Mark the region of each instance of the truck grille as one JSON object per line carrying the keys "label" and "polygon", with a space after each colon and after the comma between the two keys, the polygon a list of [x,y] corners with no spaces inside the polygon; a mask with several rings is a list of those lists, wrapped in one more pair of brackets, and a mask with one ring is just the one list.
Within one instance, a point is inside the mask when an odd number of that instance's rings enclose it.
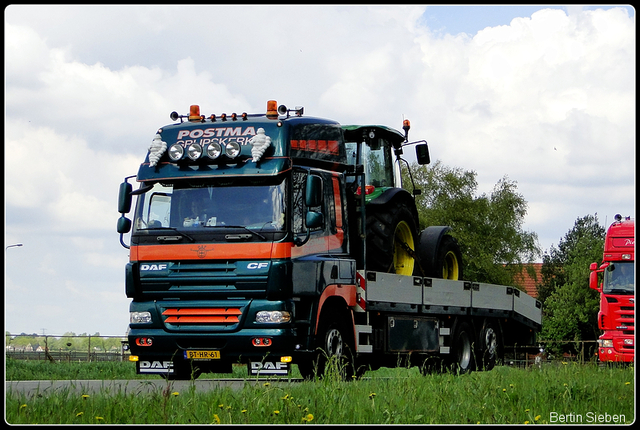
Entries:
{"label": "truck grille", "polygon": [[183,332],[223,332],[236,330],[239,326],[244,312],[247,308],[248,303],[242,304],[235,301],[227,306],[219,304],[212,306],[195,305],[191,307],[176,302],[168,303],[157,303],[158,311],[161,315],[162,321],[166,329],[170,331]]}
{"label": "truck grille", "polygon": [[239,322],[239,316],[243,315],[239,308],[186,308],[182,309],[176,308],[169,308],[162,313],[165,323],[178,324],[234,324]]}
{"label": "truck grille", "polygon": [[[234,261],[209,261],[204,262],[196,261],[183,261],[166,263],[166,270],[154,270],[140,271],[140,291],[147,296],[194,298],[200,296],[227,298],[232,297],[262,297],[266,292],[268,277],[268,270],[246,270],[247,263]],[[152,266],[150,263],[145,266]]]}

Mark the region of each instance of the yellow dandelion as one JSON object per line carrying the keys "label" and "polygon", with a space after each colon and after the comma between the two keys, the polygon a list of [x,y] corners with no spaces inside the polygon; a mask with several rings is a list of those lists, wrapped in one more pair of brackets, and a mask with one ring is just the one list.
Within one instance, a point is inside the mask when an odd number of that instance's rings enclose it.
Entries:
{"label": "yellow dandelion", "polygon": [[269,387],[270,385],[270,383],[268,382],[266,382],[262,385],[265,387]]}
{"label": "yellow dandelion", "polygon": [[308,422],[312,421],[314,417],[313,416],[312,414],[305,415],[307,416],[302,417],[302,422]]}
{"label": "yellow dandelion", "polygon": [[215,424],[220,424],[221,422],[221,421],[218,415],[216,414],[213,415],[213,416]]}
{"label": "yellow dandelion", "polygon": [[625,385],[630,385],[630,382],[625,382]]}
{"label": "yellow dandelion", "polygon": [[273,413],[275,415],[277,415],[281,412],[278,410],[274,410]]}
{"label": "yellow dandelion", "polygon": [[27,404],[21,404],[19,409],[23,409],[27,407]]}
{"label": "yellow dandelion", "polygon": [[503,388],[502,391],[505,392],[507,391],[506,388]]}
{"label": "yellow dandelion", "polygon": [[524,424],[529,424],[530,422],[529,421],[525,421]]}
{"label": "yellow dandelion", "polygon": [[96,416],[95,419],[99,421],[105,420],[104,419],[104,418],[99,416]]}
{"label": "yellow dandelion", "polygon": [[82,398],[86,400],[87,399],[91,396],[88,396],[90,395],[84,394],[83,393]]}
{"label": "yellow dandelion", "polygon": [[225,408],[224,407],[224,404],[220,404],[217,406],[221,409]]}
{"label": "yellow dandelion", "polygon": [[76,415],[76,417],[79,417],[83,415],[85,413],[83,412],[78,412]]}
{"label": "yellow dandelion", "polygon": [[179,392],[173,392],[172,395],[174,396],[178,396],[179,394]]}
{"label": "yellow dandelion", "polygon": [[526,413],[530,412],[530,409],[525,409],[525,411]]}
{"label": "yellow dandelion", "polygon": [[241,413],[243,413],[243,414],[247,412],[247,409],[243,409],[242,408]]}
{"label": "yellow dandelion", "polygon": [[541,416],[542,415],[538,415],[535,417],[535,421],[536,421],[540,420]]}
{"label": "yellow dandelion", "polygon": [[377,393],[373,392],[369,394],[369,398],[372,399],[377,395],[375,394]]}

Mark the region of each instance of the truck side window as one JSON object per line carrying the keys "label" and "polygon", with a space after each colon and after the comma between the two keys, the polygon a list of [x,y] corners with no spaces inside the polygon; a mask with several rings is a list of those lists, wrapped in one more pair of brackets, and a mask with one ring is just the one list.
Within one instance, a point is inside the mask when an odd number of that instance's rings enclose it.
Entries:
{"label": "truck side window", "polygon": [[[308,173],[306,170],[297,170],[293,172],[292,181],[292,202],[293,224],[293,234],[299,234],[306,233],[307,230],[304,222],[307,210],[305,203],[305,190]],[[324,213],[322,206],[321,207],[309,208],[308,209]],[[312,229],[312,232],[321,230],[321,228]]]}

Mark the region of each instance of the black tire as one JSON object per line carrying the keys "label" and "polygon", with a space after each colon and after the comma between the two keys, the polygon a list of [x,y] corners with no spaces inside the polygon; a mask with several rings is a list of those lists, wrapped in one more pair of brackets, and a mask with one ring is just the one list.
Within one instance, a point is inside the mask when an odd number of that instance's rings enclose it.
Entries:
{"label": "black tire", "polygon": [[478,369],[487,371],[493,369],[498,361],[502,358],[503,344],[502,336],[499,326],[496,322],[486,319],[480,332],[479,330],[477,343],[478,349],[477,356],[479,361],[478,364]]}
{"label": "black tire", "polygon": [[[463,274],[462,255],[457,240],[449,235],[444,235],[439,244],[436,252],[435,263],[431,266],[423,267],[428,277],[455,280],[463,280]],[[420,248],[419,257],[425,266],[428,260],[427,253]],[[421,244],[421,246],[429,246],[426,244]]]}
{"label": "black tire", "polygon": [[450,358],[449,356],[451,370],[455,373],[468,373],[475,370],[475,355],[474,346],[476,341],[476,337],[471,325],[465,321],[459,321],[456,325],[455,330],[451,339],[451,343]]}
{"label": "black tire", "polygon": [[367,237],[367,269],[374,271],[412,275],[415,264],[413,257],[401,248],[398,238],[405,237],[404,241],[414,252],[418,243],[416,232],[416,225],[411,210],[404,201],[396,204],[389,204],[378,206],[368,204],[366,221]]}
{"label": "black tire", "polygon": [[352,380],[354,375],[354,348],[353,329],[348,317],[347,311],[339,312],[331,310],[322,314],[316,339],[316,350],[313,360],[301,363],[297,366],[305,379],[311,379],[316,376],[321,378],[330,375],[334,375],[345,380]]}

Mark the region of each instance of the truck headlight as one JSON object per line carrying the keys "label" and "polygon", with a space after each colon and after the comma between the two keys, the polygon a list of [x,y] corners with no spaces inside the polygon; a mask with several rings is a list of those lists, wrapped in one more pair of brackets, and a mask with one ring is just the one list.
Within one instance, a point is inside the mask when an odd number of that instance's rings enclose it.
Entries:
{"label": "truck headlight", "polygon": [[256,313],[256,322],[261,323],[285,323],[290,321],[291,317],[290,313],[286,311],[260,311]]}
{"label": "truck headlight", "polygon": [[606,347],[604,348],[613,347],[613,340],[611,339],[601,339],[597,341],[599,342],[600,347]]}
{"label": "truck headlight", "polygon": [[184,147],[181,146],[183,145],[178,144],[174,144],[169,148],[168,152],[169,158],[173,161],[177,161],[181,159],[184,155]]}
{"label": "truck headlight", "polygon": [[187,154],[189,158],[195,161],[201,157],[203,152],[202,146],[200,144],[194,143],[189,146],[187,150]]}
{"label": "truck headlight", "polygon": [[228,158],[235,158],[240,155],[241,149],[240,145],[236,142],[231,142],[225,145],[225,152]]}
{"label": "truck headlight", "polygon": [[209,158],[213,159],[217,159],[220,155],[222,151],[221,145],[215,142],[208,144],[206,153]]}
{"label": "truck headlight", "polygon": [[148,324],[152,322],[151,312],[144,311],[146,312],[130,312],[130,323],[133,324]]}

